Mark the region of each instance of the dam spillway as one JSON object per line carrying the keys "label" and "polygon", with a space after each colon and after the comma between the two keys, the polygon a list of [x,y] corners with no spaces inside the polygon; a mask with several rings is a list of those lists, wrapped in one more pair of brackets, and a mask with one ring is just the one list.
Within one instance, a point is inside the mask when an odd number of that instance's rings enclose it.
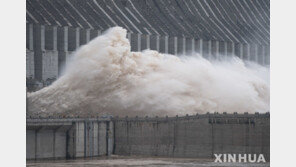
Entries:
{"label": "dam spillway", "polygon": [[[76,51],[111,27],[120,26],[127,30],[126,37],[130,44],[130,51],[139,52],[147,49],[154,50],[160,53],[178,56],[197,53],[207,60],[219,60],[222,56],[239,58],[245,62],[251,61],[268,68],[270,63],[270,31],[269,0],[187,0],[182,3],[177,0],[117,0],[83,0],[66,0],[50,1],[26,0],[26,67],[27,91],[32,92],[49,86],[63,75],[64,70],[69,64],[71,59]],[[133,155],[196,158],[213,158],[214,154],[262,154],[269,162],[270,140],[270,113],[250,113],[243,114],[244,111],[237,109],[239,113],[213,113],[175,117],[121,117],[81,117],[71,117],[70,115],[45,117],[27,114],[26,132],[27,132],[26,149],[27,160],[60,159],[71,159],[115,155]],[[248,108],[255,107],[247,100],[243,100]],[[40,107],[37,111],[41,111]]]}
{"label": "dam spillway", "polygon": [[263,65],[269,65],[270,50],[269,35],[270,12],[269,8],[270,4],[269,0],[248,0],[244,1],[236,0],[227,1],[205,0],[192,0],[181,3],[174,0],[161,1],[147,0],[132,1],[130,0],[111,1],[97,0],[85,0],[84,3],[76,0],[68,1],[64,0],[58,1],[42,0],[44,1],[28,0],[27,3],[26,20],[26,67],[27,86],[30,91],[36,90],[49,85],[61,75],[64,67],[69,61],[73,52],[81,46],[85,44],[109,28],[116,26],[120,26],[128,30],[127,37],[131,44],[131,51],[141,51],[147,49],[155,50],[161,53],[166,53],[174,55],[190,54],[192,52],[198,53],[204,57],[215,59],[221,55],[232,56],[236,56],[244,60],[253,61]]}

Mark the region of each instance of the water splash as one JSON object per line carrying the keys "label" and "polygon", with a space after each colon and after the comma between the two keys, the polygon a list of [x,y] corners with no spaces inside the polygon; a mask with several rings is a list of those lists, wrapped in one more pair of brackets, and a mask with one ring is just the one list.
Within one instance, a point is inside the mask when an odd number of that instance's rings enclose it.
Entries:
{"label": "water splash", "polygon": [[265,112],[269,110],[269,69],[252,63],[247,64],[237,58],[233,58],[222,61],[209,61],[196,54],[189,56],[183,56],[177,57],[172,55],[162,54],[155,51],[147,50],[140,52],[130,52],[130,44],[126,36],[126,30],[119,27],[115,27],[110,29],[102,35],[94,39],[76,51],[73,56],[73,60],[69,64],[65,70],[64,75],[50,86],[36,92],[28,94],[28,109],[27,114],[32,115],[37,114],[42,116],[57,115],[65,115],[72,116],[79,115],[83,116],[90,115],[116,115],[123,116],[127,115],[132,116],[159,116],[170,115],[168,116],[213,112]]}

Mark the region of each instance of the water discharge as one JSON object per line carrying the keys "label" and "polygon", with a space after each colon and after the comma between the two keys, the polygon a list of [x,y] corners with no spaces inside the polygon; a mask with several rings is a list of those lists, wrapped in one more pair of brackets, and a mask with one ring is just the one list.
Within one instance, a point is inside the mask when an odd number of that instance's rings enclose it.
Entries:
{"label": "water discharge", "polygon": [[50,86],[44,88],[36,92],[28,93],[28,109],[27,114],[44,116],[55,115],[80,116],[92,115],[147,116],[169,116],[201,113],[210,112],[264,112],[269,111],[269,68],[251,63],[247,64],[237,58],[232,58],[222,61],[210,61],[203,58],[196,54],[188,56],[176,56],[158,53],[157,51],[147,50],[140,52],[131,52],[130,44],[126,36],[126,30],[119,27],[115,27],[108,30],[102,35],[94,39],[80,48],[74,53],[72,61],[68,64],[63,75]]}

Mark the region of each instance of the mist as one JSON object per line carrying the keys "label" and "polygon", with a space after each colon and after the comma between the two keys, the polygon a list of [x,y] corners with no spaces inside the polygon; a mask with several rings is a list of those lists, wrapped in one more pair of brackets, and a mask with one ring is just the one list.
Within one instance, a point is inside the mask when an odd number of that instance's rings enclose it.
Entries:
{"label": "mist", "polygon": [[51,85],[33,93],[28,93],[28,115],[51,116],[57,115],[68,116],[88,116],[92,115],[99,116],[105,115],[122,116],[170,116],[212,112],[236,112],[240,113],[247,112],[251,113],[258,112],[265,112],[269,111],[269,68],[250,62],[245,62],[236,57],[230,57],[220,60],[208,60],[202,57],[197,53],[189,55],[183,55],[177,56],[166,54],[162,54],[152,50],[145,50],[141,52],[131,52],[131,47],[126,35],[126,30],[120,27],[115,27],[106,31],[103,35],[99,36],[77,50],[73,55],[71,62],[67,63],[64,73],[60,78]]}

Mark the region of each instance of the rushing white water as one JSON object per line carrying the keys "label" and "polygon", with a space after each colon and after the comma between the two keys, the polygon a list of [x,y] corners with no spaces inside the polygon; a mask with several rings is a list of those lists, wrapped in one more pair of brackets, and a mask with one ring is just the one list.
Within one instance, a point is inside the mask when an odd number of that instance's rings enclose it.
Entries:
{"label": "rushing white water", "polygon": [[104,34],[89,42],[74,53],[72,62],[66,68],[63,76],[50,86],[36,92],[28,94],[28,114],[36,114],[45,116],[52,115],[103,115],[136,116],[149,116],[180,115],[210,112],[265,112],[269,110],[269,69],[252,63],[247,65],[238,58],[234,58],[223,61],[209,61],[197,55],[175,57],[177,56],[161,54],[155,51],[148,50],[141,52],[130,52],[130,44],[126,36],[126,30],[119,27],[115,27],[110,29]]}

